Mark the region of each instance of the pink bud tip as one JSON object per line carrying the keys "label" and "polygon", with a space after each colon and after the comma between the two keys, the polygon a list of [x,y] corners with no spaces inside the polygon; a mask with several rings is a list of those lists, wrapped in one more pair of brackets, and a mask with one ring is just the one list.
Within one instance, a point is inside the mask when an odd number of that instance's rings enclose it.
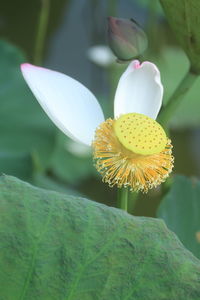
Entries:
{"label": "pink bud tip", "polygon": [[141,66],[140,62],[137,60],[135,62],[134,60],[133,67],[135,69],[139,69]]}
{"label": "pink bud tip", "polygon": [[28,68],[32,65],[28,63],[22,63],[20,66],[21,70],[25,70],[23,69]]}

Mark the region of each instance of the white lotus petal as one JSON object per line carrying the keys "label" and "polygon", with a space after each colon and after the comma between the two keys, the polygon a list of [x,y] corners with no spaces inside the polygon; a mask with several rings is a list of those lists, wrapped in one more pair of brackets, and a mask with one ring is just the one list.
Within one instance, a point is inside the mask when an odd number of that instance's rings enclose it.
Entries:
{"label": "white lotus petal", "polygon": [[93,94],[84,86],[73,78],[58,72],[35,66],[28,64],[22,64],[21,69],[24,77],[31,90],[44,110],[50,118],[57,126],[60,130],[73,139],[90,146],[94,136],[95,130],[104,120],[103,112],[98,102]]}
{"label": "white lotus petal", "polygon": [[106,67],[114,63],[115,59],[115,57],[112,53],[112,52],[109,47],[108,47],[104,45],[96,45],[91,47],[90,47],[87,52],[87,55],[90,60],[94,63],[100,66],[105,67]]}
{"label": "white lotus petal", "polygon": [[82,157],[82,158],[91,156],[91,147],[88,146],[82,143],[77,142],[72,140],[68,140],[65,144],[65,149],[72,154],[78,157]]}
{"label": "white lotus petal", "polygon": [[119,115],[133,112],[140,113],[144,114],[154,119],[156,119],[160,109],[162,102],[163,91],[163,87],[160,78],[160,73],[156,66],[152,63],[148,62],[143,62],[141,65],[139,61],[135,60],[129,64],[127,69],[120,78],[116,92],[115,97],[114,109],[115,117],[118,117]]}

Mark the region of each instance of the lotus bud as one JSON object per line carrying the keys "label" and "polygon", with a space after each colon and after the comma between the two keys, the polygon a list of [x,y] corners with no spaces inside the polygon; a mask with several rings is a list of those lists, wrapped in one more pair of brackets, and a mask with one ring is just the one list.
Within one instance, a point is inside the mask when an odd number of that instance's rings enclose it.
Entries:
{"label": "lotus bud", "polygon": [[129,61],[143,53],[146,49],[148,43],[146,34],[144,32],[136,22],[132,19],[126,19],[110,17],[108,19],[108,39],[109,45],[113,52],[117,57],[121,61]]}

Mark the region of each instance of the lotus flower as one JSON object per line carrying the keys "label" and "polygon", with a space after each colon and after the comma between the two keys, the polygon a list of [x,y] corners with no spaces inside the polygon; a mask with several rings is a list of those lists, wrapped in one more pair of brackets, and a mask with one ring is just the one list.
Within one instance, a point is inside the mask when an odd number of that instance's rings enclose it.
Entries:
{"label": "lotus flower", "polygon": [[156,66],[150,62],[145,62],[141,63],[137,60],[131,62],[120,78],[117,88],[114,101],[114,119],[109,119],[105,120],[102,110],[95,96],[84,86],[81,83],[70,77],[61,73],[32,65],[27,63],[21,65],[21,69],[25,80],[40,104],[49,117],[59,129],[72,139],[81,143],[92,146],[95,165],[105,181],[111,186],[117,185],[117,187],[129,187],[131,190],[147,192],[150,188],[155,187],[165,180],[171,171],[173,166],[172,146],[163,129],[155,120],[159,112],[162,103],[163,87],[160,78],[160,73]]}

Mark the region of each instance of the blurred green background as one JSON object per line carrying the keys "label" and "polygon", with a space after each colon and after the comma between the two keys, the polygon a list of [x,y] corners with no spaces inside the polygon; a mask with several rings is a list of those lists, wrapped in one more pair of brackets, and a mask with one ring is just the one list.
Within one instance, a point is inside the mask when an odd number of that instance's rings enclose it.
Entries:
{"label": "blurred green background", "polygon": [[[21,62],[35,62],[35,44],[39,17],[43,0],[28,1],[22,0],[16,1],[2,0],[0,4],[0,30],[1,34],[0,49],[0,122],[0,172],[12,175],[38,186],[67,193],[81,195],[93,200],[109,205],[116,206],[116,188],[112,189],[102,183],[100,177],[93,166],[91,153],[89,149],[73,142],[59,132],[45,114],[26,85],[21,75],[19,67]],[[113,116],[113,102],[115,90],[120,76],[127,65],[120,65],[116,63],[105,66],[98,65],[88,57],[88,50],[95,45],[107,45],[106,33],[107,29],[107,16],[111,15],[116,17],[133,18],[142,26],[148,36],[149,46],[142,59],[153,61],[157,64],[161,72],[162,81],[165,89],[164,99],[165,103],[188,69],[188,59],[177,43],[169,27],[162,10],[157,0],[72,0],[74,1],[64,0],[55,1],[51,0],[48,26],[43,53],[43,66],[68,74],[86,85],[96,96],[103,108],[106,116]],[[170,125],[170,132],[174,148],[175,164],[174,173],[192,176],[200,176],[200,168],[199,150],[200,142],[200,98],[199,94],[200,80],[197,80],[194,86],[184,98]],[[160,188],[145,195],[141,195],[134,212],[137,215],[155,216],[155,212],[160,200]]]}

